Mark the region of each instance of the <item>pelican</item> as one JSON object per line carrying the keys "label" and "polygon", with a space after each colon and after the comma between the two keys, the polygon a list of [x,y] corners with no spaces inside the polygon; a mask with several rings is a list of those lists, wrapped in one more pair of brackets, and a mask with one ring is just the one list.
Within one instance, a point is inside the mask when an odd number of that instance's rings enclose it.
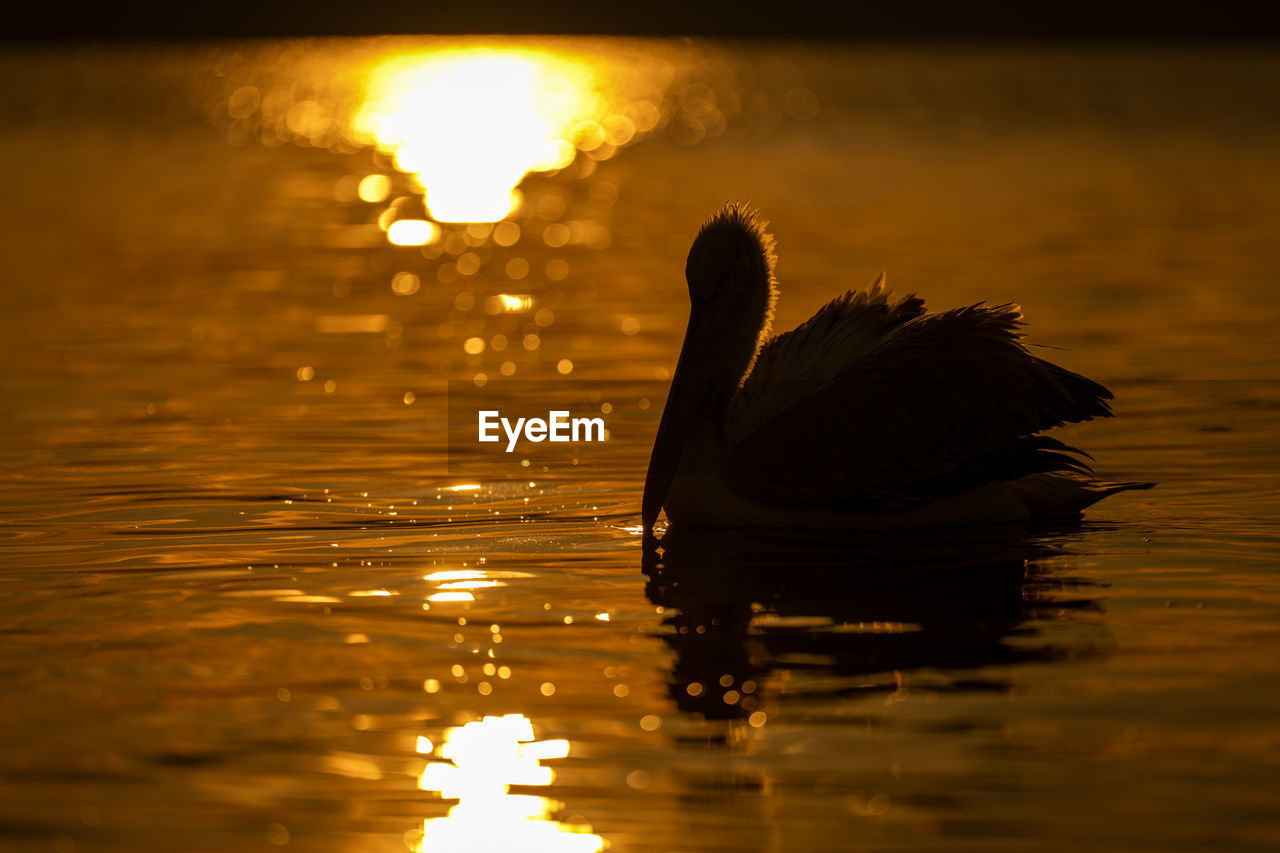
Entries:
{"label": "pelican", "polygon": [[685,269],[691,304],[686,334],[651,455],[642,502],[642,527],[648,534],[664,508],[670,527],[769,527],[880,530],[1077,517],[1085,507],[1119,491],[1150,488],[1152,483],[1106,483],[1093,479],[1084,453],[1040,432],[1064,424],[1110,416],[1111,393],[1100,384],[1032,355],[1021,341],[1019,306],[981,304],[930,314],[915,294],[896,297],[885,287],[883,274],[867,289],[838,296],[792,332],[770,336],[776,293],[774,241],[756,212],[744,204],[730,203],[704,223],[691,247]]}

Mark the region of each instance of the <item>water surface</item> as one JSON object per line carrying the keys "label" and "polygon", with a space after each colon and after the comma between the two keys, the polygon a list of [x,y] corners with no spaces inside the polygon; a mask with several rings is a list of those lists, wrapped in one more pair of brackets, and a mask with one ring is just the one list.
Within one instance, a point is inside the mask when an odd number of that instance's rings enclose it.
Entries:
{"label": "water surface", "polygon": [[[1280,63],[1261,52],[874,48],[592,40],[492,43],[397,40],[15,50],[0,61],[3,408],[0,412],[0,847],[19,850],[596,850],[1265,850],[1280,844],[1280,583],[1276,582],[1280,387],[1277,371]],[[781,329],[879,273],[938,308],[1016,300],[1053,360],[1112,385],[1117,418],[1064,430],[1109,479],[1158,479],[1158,490],[1115,497],[1069,526],[951,530],[907,537],[696,536],[670,542],[662,563],[643,560],[636,530],[644,466],[686,315],[682,258],[702,218],[731,197],[759,205],[780,242]],[[620,425],[619,439],[571,464],[448,457],[448,382],[526,381],[535,402],[593,385]],[[444,219],[506,215],[505,226],[444,223]],[[439,65],[439,56],[488,58],[479,65]]]}

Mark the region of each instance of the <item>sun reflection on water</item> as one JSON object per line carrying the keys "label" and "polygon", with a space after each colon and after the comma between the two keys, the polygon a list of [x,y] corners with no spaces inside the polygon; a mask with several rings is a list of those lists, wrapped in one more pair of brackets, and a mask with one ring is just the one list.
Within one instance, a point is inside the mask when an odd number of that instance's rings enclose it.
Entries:
{"label": "sun reflection on water", "polygon": [[[510,794],[510,785],[547,786],[554,780],[554,771],[540,761],[567,757],[570,748],[567,740],[535,740],[530,720],[520,713],[501,716],[490,716],[445,731],[445,741],[435,753],[443,760],[429,763],[418,780],[419,789],[437,792],[445,799],[458,799],[446,817],[424,820],[418,851],[455,852],[513,850],[553,853],[594,853],[604,848],[604,839],[589,832],[590,827],[562,824],[551,817],[562,805],[543,796]],[[427,738],[419,738],[418,751],[430,754],[433,745]]]}
{"label": "sun reflection on water", "polygon": [[649,110],[613,111],[592,63],[565,53],[509,47],[463,47],[393,56],[375,68],[367,80],[365,101],[351,124],[355,139],[391,155],[397,168],[412,177],[422,190],[429,215],[437,221],[485,223],[503,220],[520,205],[519,183],[530,172],[559,170],[572,163],[578,151],[610,150],[630,141],[650,119]]}
{"label": "sun reflection on water", "polygon": [[514,571],[499,571],[468,569],[434,571],[424,576],[424,580],[436,585],[437,591],[427,597],[427,603],[473,602],[475,598],[473,591],[506,586],[505,580],[516,578],[527,578],[533,576],[527,573]]}

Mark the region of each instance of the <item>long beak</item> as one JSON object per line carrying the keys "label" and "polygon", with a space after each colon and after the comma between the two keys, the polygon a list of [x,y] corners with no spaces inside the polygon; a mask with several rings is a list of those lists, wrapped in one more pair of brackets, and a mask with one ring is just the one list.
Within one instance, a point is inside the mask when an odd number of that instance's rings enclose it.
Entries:
{"label": "long beak", "polygon": [[723,334],[716,334],[713,322],[714,313],[695,305],[691,311],[685,338],[655,441],[646,478],[642,502],[642,524],[646,534],[651,530],[665,501],[686,444],[703,416],[712,395],[714,373],[721,357],[724,340]]}

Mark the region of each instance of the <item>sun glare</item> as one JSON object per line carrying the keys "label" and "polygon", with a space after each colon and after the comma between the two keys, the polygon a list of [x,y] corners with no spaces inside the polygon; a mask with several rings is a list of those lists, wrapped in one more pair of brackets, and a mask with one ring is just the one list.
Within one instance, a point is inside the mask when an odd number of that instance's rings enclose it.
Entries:
{"label": "sun glare", "polygon": [[[509,793],[510,786],[550,786],[555,772],[541,765],[541,760],[565,758],[570,751],[567,740],[535,741],[530,720],[519,713],[500,716],[490,716],[447,731],[438,753],[443,760],[430,762],[419,777],[419,789],[438,792],[443,798],[459,800],[446,817],[424,820],[420,851],[515,850],[545,853],[595,853],[603,848],[603,838],[588,831],[590,826],[564,825],[550,817],[561,805],[542,796]],[[422,737],[419,751],[430,752],[430,741]]]}
{"label": "sun glare", "polygon": [[529,172],[561,169],[574,161],[577,149],[597,147],[607,118],[606,100],[598,90],[593,70],[588,63],[542,50],[470,47],[396,57],[375,68],[367,81],[365,101],[355,118],[353,129],[357,138],[391,156],[398,169],[413,176],[422,188],[430,216],[438,222],[496,222],[511,214],[519,205],[518,185]]}

